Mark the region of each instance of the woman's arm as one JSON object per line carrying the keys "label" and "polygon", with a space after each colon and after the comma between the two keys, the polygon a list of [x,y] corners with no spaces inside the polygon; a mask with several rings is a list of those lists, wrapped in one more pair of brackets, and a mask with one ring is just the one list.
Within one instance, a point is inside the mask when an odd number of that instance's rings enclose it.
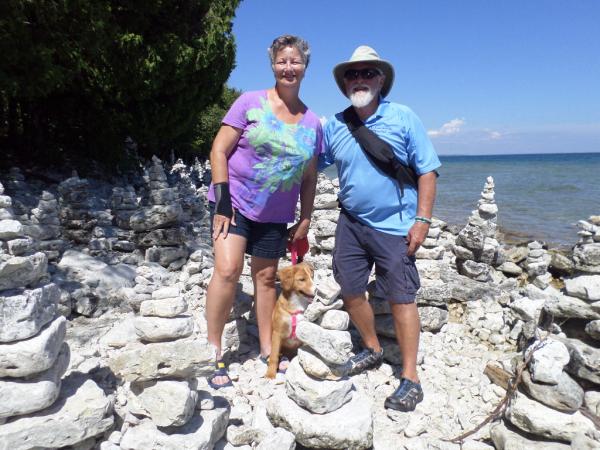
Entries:
{"label": "woman's arm", "polygon": [[212,178],[213,185],[215,189],[216,204],[217,204],[213,220],[213,239],[217,239],[219,234],[223,233],[223,238],[227,237],[230,222],[234,223],[233,219],[229,189],[228,167],[227,160],[241,136],[242,130],[228,125],[222,125],[214,139],[210,155]]}

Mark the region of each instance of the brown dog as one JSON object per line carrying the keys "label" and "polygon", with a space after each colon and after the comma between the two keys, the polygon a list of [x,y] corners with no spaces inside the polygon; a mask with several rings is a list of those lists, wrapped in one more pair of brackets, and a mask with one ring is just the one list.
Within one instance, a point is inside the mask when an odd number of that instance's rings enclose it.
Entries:
{"label": "brown dog", "polygon": [[268,367],[265,377],[273,379],[276,375],[279,362],[279,357],[282,350],[293,351],[297,350],[302,344],[296,336],[296,322],[302,318],[302,314],[314,297],[313,270],[311,266],[305,263],[296,264],[279,270],[278,274],[282,291],[276,303],[272,318],[272,339],[271,356],[269,360]]}

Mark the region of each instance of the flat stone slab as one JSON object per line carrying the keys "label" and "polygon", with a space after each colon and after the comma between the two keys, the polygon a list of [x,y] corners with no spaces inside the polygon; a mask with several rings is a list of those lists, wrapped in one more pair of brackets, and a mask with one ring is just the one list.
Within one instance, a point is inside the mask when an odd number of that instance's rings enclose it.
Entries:
{"label": "flat stone slab", "polygon": [[171,318],[155,317],[137,317],[134,322],[135,331],[140,340],[147,342],[158,342],[183,338],[191,335],[194,329],[194,321],[192,317],[175,317]]}
{"label": "flat stone slab", "polygon": [[350,379],[330,380],[320,380],[307,375],[302,368],[299,362],[299,358],[294,358],[291,362],[286,372],[286,392],[290,398],[294,400],[299,406],[318,414],[322,414],[332,412],[338,409],[351,400],[353,393],[353,384]]}
{"label": "flat stone slab", "polygon": [[126,380],[133,382],[146,381],[168,377],[184,378],[210,375],[214,370],[215,353],[212,348],[207,342],[194,339],[159,343],[143,344],[133,344],[123,349],[114,357],[109,360],[110,368]]}
{"label": "flat stone slab", "polygon": [[119,444],[121,449],[126,450],[156,449],[199,450],[212,450],[219,439],[224,436],[228,423],[230,410],[226,400],[221,397],[215,397],[215,408],[211,410],[198,411],[186,425],[172,429],[167,432],[159,430],[151,420],[143,420],[138,425],[132,426],[125,431]]}
{"label": "flat stone slab", "polygon": [[272,423],[289,431],[295,435],[296,441],[307,447],[329,449],[345,449],[354,450],[371,448],[373,441],[373,429],[371,405],[370,401],[360,394],[356,392],[352,400],[336,411],[326,414],[314,414],[300,407],[283,392],[278,392],[267,401],[267,413]]}
{"label": "flat stone slab", "polygon": [[48,407],[54,403],[59,396],[61,385],[61,378],[69,366],[70,354],[68,345],[64,343],[55,363],[51,368],[39,374],[27,379],[12,379],[10,378],[0,379],[0,419],[36,412]]}
{"label": "flat stone slab", "polygon": [[39,334],[27,340],[4,344],[0,344],[0,377],[24,377],[44,371],[50,368],[54,363],[60,350],[65,337],[66,329],[66,319],[60,316],[44,327]]}
{"label": "flat stone slab", "polygon": [[0,342],[4,343],[26,339],[37,334],[44,325],[54,318],[56,312],[56,308],[60,297],[60,290],[55,284],[51,283],[42,287],[30,290],[15,290],[3,291],[0,295]]}
{"label": "flat stone slab", "polygon": [[176,298],[168,298],[153,300],[145,300],[140,305],[140,314],[143,316],[168,317],[174,317],[184,313],[187,309],[187,303],[182,297],[178,297]]}
{"label": "flat stone slab", "polygon": [[114,422],[112,402],[94,382],[81,376],[69,376],[63,380],[63,386],[58,400],[49,408],[33,414],[17,417],[0,426],[0,450],[22,450],[59,448],[76,444],[103,433],[112,427]]}
{"label": "flat stone slab", "polygon": [[0,290],[20,288],[34,284],[40,280],[40,278],[46,274],[47,270],[48,259],[45,253],[39,252],[32,255],[15,257],[11,258],[6,261],[0,261]]}
{"label": "flat stone slab", "polygon": [[188,382],[175,380],[158,380],[131,384],[131,394],[128,400],[128,408],[131,413],[144,416],[151,418],[154,424],[160,427],[182,426],[190,420],[194,412],[198,396],[197,391],[191,390]]}

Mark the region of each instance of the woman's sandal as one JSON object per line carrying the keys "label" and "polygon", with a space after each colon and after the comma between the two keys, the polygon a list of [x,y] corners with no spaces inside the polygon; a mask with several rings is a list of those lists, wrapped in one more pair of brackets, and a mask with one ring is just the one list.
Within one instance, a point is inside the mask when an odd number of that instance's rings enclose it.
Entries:
{"label": "woman's sandal", "polygon": [[[210,378],[208,379],[208,383],[212,388],[216,390],[227,387],[232,387],[233,385],[231,378],[230,378],[225,364],[221,359],[216,362],[216,367],[214,372]],[[228,382],[221,384],[216,384],[213,380],[218,377],[228,377]]]}

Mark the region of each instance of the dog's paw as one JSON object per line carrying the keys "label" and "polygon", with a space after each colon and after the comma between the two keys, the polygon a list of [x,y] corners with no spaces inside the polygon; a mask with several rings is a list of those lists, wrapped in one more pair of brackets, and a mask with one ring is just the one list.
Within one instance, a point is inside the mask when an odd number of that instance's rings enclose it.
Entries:
{"label": "dog's paw", "polygon": [[265,376],[265,378],[272,379],[274,379],[276,376],[276,369],[271,370],[270,368],[266,371]]}

